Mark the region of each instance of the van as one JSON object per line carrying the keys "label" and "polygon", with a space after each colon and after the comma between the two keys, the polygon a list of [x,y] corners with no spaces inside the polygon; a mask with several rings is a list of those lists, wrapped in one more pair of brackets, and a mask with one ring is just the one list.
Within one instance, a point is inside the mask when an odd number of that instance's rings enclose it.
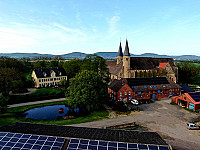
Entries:
{"label": "van", "polygon": [[200,127],[197,125],[193,123],[187,123],[187,127],[189,130],[196,129],[200,129]]}

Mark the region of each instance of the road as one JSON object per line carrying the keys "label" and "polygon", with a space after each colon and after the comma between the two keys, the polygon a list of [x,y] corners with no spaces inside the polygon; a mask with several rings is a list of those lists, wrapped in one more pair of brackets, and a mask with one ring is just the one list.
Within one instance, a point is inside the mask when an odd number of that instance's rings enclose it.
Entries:
{"label": "road", "polygon": [[107,126],[113,126],[118,124],[131,123],[135,122],[138,124],[148,128],[150,132],[151,131],[159,133],[167,143],[171,145],[174,149],[179,150],[199,150],[200,148],[200,130],[188,130],[185,125],[189,122],[196,120],[196,121],[200,121],[200,114],[193,113],[186,110],[185,110],[179,106],[170,104],[171,99],[163,99],[159,101],[155,101],[154,103],[138,105],[141,111],[132,115],[131,115],[109,119],[98,121],[79,124],[75,124],[72,126],[90,127],[94,127],[101,128]]}

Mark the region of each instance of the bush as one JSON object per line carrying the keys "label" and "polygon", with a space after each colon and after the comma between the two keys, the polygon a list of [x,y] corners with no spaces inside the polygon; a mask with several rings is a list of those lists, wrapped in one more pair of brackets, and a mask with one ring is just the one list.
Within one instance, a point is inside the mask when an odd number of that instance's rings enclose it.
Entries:
{"label": "bush", "polygon": [[8,102],[7,98],[5,98],[1,93],[0,95],[0,113],[2,113],[6,112],[7,108],[7,102]]}
{"label": "bush", "polygon": [[117,110],[122,112],[126,112],[127,111],[127,107],[125,106],[124,102],[118,102],[113,105],[113,110]]}

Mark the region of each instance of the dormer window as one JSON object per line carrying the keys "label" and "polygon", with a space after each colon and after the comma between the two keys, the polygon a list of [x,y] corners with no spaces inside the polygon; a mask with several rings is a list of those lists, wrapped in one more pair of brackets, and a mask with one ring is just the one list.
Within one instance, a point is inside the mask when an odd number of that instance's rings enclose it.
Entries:
{"label": "dormer window", "polygon": [[62,74],[60,71],[59,75],[61,76]]}
{"label": "dormer window", "polygon": [[52,73],[52,77],[54,77],[54,75],[56,74]]}
{"label": "dormer window", "polygon": [[44,71],[43,74],[45,78],[47,75]]}

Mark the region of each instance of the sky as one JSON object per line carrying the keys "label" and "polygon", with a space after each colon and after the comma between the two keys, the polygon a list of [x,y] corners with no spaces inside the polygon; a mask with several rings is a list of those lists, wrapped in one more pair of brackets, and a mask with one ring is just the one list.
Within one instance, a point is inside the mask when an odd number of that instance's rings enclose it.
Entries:
{"label": "sky", "polygon": [[196,55],[200,56],[200,0],[98,0],[12,0],[0,0],[0,53],[13,53],[17,52],[24,53],[30,53],[53,54],[59,55],[74,52],[92,53],[99,52],[117,52],[121,39],[123,52],[124,52],[126,37],[129,43],[130,53],[134,54],[153,53],[171,55]]}

